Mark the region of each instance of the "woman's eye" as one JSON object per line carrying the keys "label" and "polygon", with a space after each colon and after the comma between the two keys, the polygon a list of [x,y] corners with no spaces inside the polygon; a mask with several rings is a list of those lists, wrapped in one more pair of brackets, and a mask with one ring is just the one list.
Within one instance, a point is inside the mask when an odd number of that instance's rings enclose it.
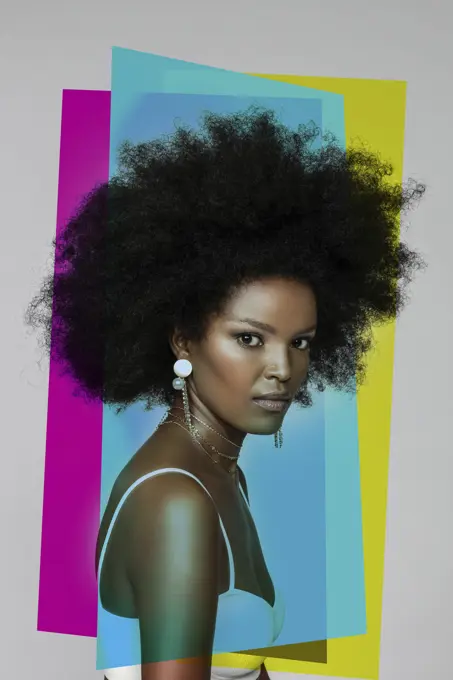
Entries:
{"label": "woman's eye", "polygon": [[306,338],[300,338],[294,341],[294,343],[297,349],[304,350],[308,349],[310,344],[310,341]]}
{"label": "woman's eye", "polygon": [[256,335],[250,334],[242,334],[237,337],[238,342],[241,346],[249,348],[250,347],[256,347],[261,345],[262,341],[260,337]]}

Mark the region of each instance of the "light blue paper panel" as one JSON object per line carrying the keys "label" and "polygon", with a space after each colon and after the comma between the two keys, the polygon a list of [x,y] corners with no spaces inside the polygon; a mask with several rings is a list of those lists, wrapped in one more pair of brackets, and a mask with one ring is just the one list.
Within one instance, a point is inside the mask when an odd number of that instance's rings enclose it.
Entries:
{"label": "light blue paper panel", "polygon": [[[306,410],[293,407],[285,420],[285,449],[277,452],[267,437],[249,437],[244,448],[241,464],[247,475],[255,518],[272,576],[285,593],[287,602],[286,623],[278,645],[366,633],[356,401],[350,396],[328,392],[317,396],[313,408]],[[229,112],[244,109],[251,103],[274,108],[283,122],[292,126],[312,120],[326,130],[333,131],[340,141],[344,140],[343,99],[336,95],[141,53],[115,48],[113,54],[111,147],[111,174],[115,169],[114,157],[117,147],[125,139],[139,141],[171,132],[178,119],[185,124],[196,126],[203,111]],[[119,417],[106,407],[104,415],[102,502],[104,507],[113,482],[121,468],[152,431],[162,415],[161,409],[146,414],[138,404]],[[172,95],[162,99],[162,92]]]}

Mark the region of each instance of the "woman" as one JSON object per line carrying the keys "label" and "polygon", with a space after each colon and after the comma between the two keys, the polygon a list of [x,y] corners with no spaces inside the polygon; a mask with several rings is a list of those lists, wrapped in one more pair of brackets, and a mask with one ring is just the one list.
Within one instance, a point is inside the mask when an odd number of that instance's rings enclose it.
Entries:
{"label": "woman", "polygon": [[[47,282],[29,309],[29,322],[43,325],[50,340],[52,308],[59,327],[52,332],[52,353],[75,378],[84,394],[123,409],[136,401],[169,406],[165,419],[117,477],[100,527],[97,556],[100,604],[99,637],[108,680],[170,680],[238,677],[238,670],[210,668],[212,652],[269,647],[276,642],[284,624],[284,602],[268,571],[248,502],[246,481],[238,463],[242,442],[248,433],[274,436],[276,446],[283,445],[282,423],[291,403],[310,406],[310,387],[352,390],[363,379],[373,324],[393,319],[403,306],[405,289],[413,271],[422,264],[418,256],[398,241],[398,215],[424,193],[421,185],[404,187],[387,184],[391,168],[361,148],[345,154],[332,137],[317,148],[318,130],[307,126],[293,132],[278,122],[272,111],[253,109],[231,116],[206,115],[200,132],[179,129],[168,138],[134,146],[125,143],[120,153],[118,175],[88,196],[56,245],[58,274]],[[240,675],[251,680],[259,678],[261,661]]]}

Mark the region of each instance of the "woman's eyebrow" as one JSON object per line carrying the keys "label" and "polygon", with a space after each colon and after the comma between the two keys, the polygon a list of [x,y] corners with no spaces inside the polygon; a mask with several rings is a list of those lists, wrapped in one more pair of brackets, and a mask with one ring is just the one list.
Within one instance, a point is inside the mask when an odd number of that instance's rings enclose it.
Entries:
{"label": "woman's eyebrow", "polygon": [[[276,334],[276,329],[272,325],[250,318],[237,319],[236,322],[241,323],[245,323],[255,327],[259,329],[272,334]],[[317,330],[315,325],[310,327],[299,331],[293,335],[302,335],[311,333]]]}

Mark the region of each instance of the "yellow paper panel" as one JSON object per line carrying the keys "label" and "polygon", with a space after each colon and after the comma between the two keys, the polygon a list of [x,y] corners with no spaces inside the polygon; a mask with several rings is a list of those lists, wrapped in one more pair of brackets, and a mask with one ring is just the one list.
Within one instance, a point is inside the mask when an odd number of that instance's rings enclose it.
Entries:
{"label": "yellow paper panel", "polygon": [[[278,658],[267,658],[266,665],[269,670],[318,675],[378,679],[386,517],[394,341],[395,323],[375,329],[376,346],[369,356],[367,382],[360,390],[358,396],[359,439],[367,619],[367,635],[329,640],[327,647],[327,664]],[[406,83],[398,81],[372,80],[249,74],[256,76],[344,95],[346,138],[348,147],[358,139],[364,140],[370,148],[392,163],[394,168],[393,181],[402,182]],[[226,654],[215,657],[214,665],[247,667],[253,658],[242,655]]]}

